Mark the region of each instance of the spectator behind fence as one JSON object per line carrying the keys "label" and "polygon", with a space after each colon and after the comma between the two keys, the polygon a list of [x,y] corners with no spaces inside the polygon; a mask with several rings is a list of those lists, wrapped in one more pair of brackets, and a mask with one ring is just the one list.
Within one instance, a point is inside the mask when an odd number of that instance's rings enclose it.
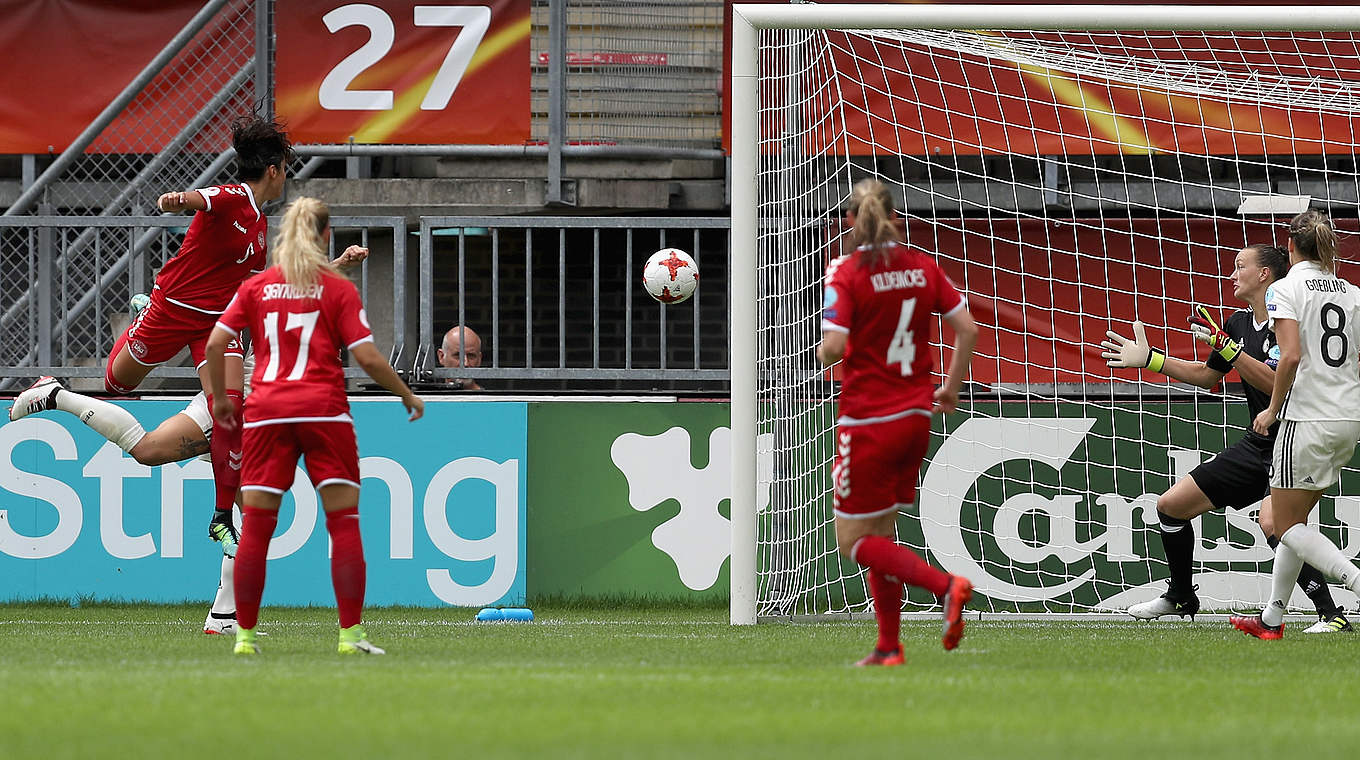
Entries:
{"label": "spectator behind fence", "polygon": [[[471,328],[456,326],[446,332],[440,349],[436,349],[439,366],[447,368],[480,367],[482,358],[481,339]],[[450,378],[446,382],[451,389],[477,391],[484,390],[474,379],[460,378]]]}

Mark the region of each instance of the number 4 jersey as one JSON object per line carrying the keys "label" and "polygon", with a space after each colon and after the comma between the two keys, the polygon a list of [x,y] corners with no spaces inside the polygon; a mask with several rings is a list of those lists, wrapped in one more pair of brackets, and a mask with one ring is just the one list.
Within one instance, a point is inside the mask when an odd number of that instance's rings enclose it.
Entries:
{"label": "number 4 jersey", "polygon": [[374,340],[357,289],[349,280],[334,274],[322,273],[315,284],[298,286],[287,283],[280,269],[273,267],[243,283],[216,325],[236,335],[248,327],[253,337],[256,364],[244,411],[245,426],[265,422],[350,421],[340,350]]}
{"label": "number 4 jersey", "polygon": [[1353,284],[1325,271],[1314,261],[1302,261],[1291,267],[1286,277],[1270,285],[1266,297],[1272,330],[1277,330],[1276,319],[1297,320],[1301,344],[1301,357],[1295,380],[1285,400],[1280,419],[1292,421],[1340,420],[1360,420],[1360,365],[1357,361],[1357,351],[1360,347],[1360,290]]}
{"label": "number 4 jersey", "polygon": [[935,384],[930,339],[935,314],[947,315],[965,306],[965,301],[931,256],[901,244],[889,244],[887,262],[875,261],[873,254],[864,247],[830,262],[826,271],[822,330],[848,333],[839,410],[841,424],[869,423],[932,407]]}

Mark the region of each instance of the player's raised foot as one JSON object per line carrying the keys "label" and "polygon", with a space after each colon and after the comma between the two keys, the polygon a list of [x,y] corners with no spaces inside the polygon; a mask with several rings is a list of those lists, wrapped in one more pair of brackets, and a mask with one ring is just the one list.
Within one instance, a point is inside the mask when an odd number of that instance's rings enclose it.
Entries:
{"label": "player's raised foot", "polygon": [[260,652],[256,639],[256,630],[236,627],[236,639],[233,651],[235,655],[254,655]]}
{"label": "player's raised foot", "polygon": [[943,600],[942,642],[944,650],[952,650],[957,647],[964,634],[963,610],[967,602],[972,598],[973,586],[967,578],[955,575],[951,577],[950,583]]}
{"label": "player's raised foot", "polygon": [[1193,620],[1200,608],[1200,602],[1195,594],[1181,595],[1170,590],[1156,599],[1130,606],[1126,612],[1136,619],[1143,620],[1151,620],[1170,615],[1175,615],[1183,618],[1187,616]]}
{"label": "player's raised foot", "polygon": [[900,647],[895,650],[884,652],[876,648],[869,655],[854,664],[858,667],[887,666],[897,666],[905,664],[905,658],[902,650]]}
{"label": "player's raised foot", "polygon": [[238,534],[232,519],[232,510],[214,510],[214,515],[210,522],[208,534],[210,538],[222,545],[223,552],[226,557],[234,558],[238,547]]}
{"label": "player's raised foot", "polygon": [[129,315],[135,319],[150,303],[150,297],[146,294],[142,293],[138,293],[130,296],[128,309]]}
{"label": "player's raised foot", "polygon": [[1344,614],[1339,611],[1333,614],[1320,616],[1319,620],[1311,626],[1302,631],[1306,634],[1322,634],[1346,632],[1350,632],[1354,630]]}
{"label": "player's raised foot", "polygon": [[367,637],[366,632],[359,623],[348,628],[341,628],[339,632],[338,654],[371,654],[380,655],[387,654],[384,650],[371,643]]}
{"label": "player's raised foot", "polygon": [[1233,626],[1244,633],[1265,640],[1277,640],[1283,637],[1284,624],[1273,626],[1266,625],[1258,614],[1253,615],[1232,615],[1229,619]]}
{"label": "player's raised foot", "polygon": [[15,421],[32,414],[53,409],[55,392],[64,388],[56,379],[50,376],[45,376],[37,379],[31,386],[16,397],[9,411],[9,420]]}

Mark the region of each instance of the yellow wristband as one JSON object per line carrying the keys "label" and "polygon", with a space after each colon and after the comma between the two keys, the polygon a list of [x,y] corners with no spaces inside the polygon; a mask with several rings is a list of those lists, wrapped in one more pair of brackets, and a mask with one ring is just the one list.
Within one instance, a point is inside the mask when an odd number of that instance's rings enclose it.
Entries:
{"label": "yellow wristband", "polygon": [[1166,356],[1164,353],[1156,349],[1152,349],[1149,354],[1149,358],[1147,368],[1155,372],[1162,372]]}

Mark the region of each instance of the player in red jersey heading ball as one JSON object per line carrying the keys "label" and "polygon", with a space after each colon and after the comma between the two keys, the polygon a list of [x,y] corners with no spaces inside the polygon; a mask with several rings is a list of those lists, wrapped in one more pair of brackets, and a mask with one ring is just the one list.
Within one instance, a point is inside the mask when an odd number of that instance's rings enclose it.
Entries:
{"label": "player in red jersey heading ball", "polygon": [[[816,353],[823,366],[844,360],[837,424],[837,450],[832,473],[836,536],[840,552],[868,569],[868,583],[880,632],[875,650],[857,665],[901,665],[904,661],[899,636],[903,583],[923,587],[942,599],[944,611],[943,648],[954,649],[963,635],[962,609],[973,593],[969,580],[934,569],[913,551],[895,542],[897,513],[915,501],[917,476],[929,443],[931,412],[953,413],[977,340],[977,328],[959,292],[929,255],[897,242],[896,213],[888,187],[874,179],[855,184],[847,216],[857,250],[831,261],[826,271],[821,343]],[[936,390],[932,378],[931,324],[939,313],[956,334],[953,355],[944,384]]]}
{"label": "player in red jersey heading ball", "polygon": [[376,348],[357,289],[334,268],[325,255],[330,235],[328,207],[314,198],[299,198],[287,208],[273,256],[274,266],[243,283],[208,338],[206,372],[218,428],[239,426],[242,414],[235,400],[226,393],[225,355],[234,338],[248,327],[254,337],[256,365],[243,418],[245,453],[241,483],[244,520],[234,571],[237,611],[236,654],[257,654],[255,627],[264,586],[267,550],[277,524],[282,495],[291,487],[299,455],[305,455],[308,475],[320,495],[332,544],[332,574],[340,622],[339,653],[384,653],[369,642],[360,622],[367,575],[358,523],[359,471],[358,452],[339,353],[345,348],[374,380],[401,398],[413,421],[423,415],[424,406]]}

